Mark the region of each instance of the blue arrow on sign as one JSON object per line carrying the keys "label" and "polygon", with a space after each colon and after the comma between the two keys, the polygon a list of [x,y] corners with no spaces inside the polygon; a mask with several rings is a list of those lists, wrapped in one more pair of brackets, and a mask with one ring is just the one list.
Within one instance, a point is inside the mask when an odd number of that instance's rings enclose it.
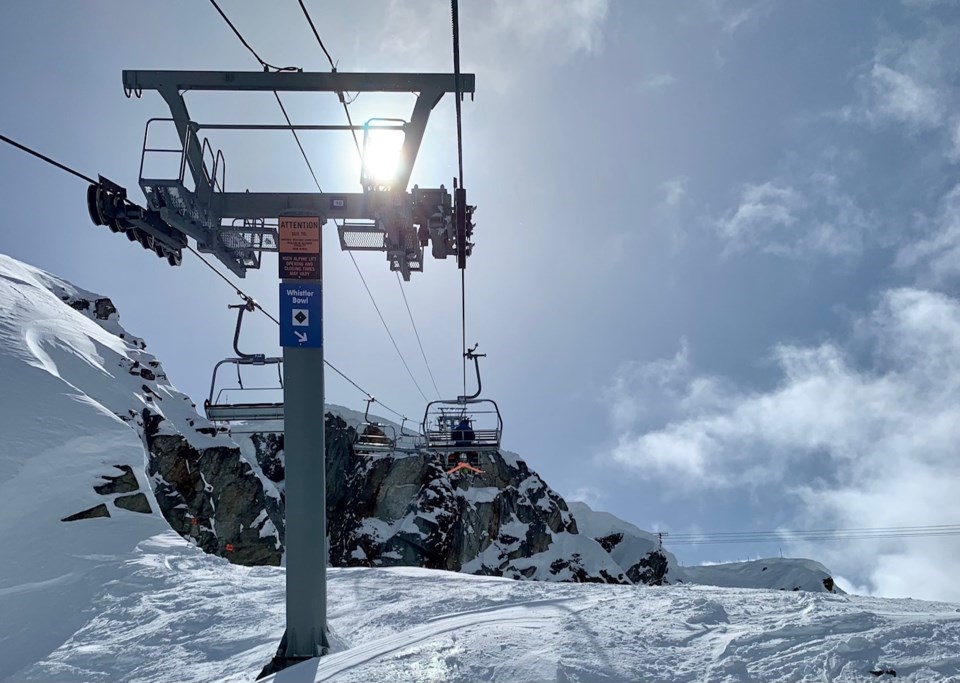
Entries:
{"label": "blue arrow on sign", "polygon": [[322,285],[318,283],[290,283],[280,282],[280,345],[284,347],[319,348],[323,347],[322,336]]}

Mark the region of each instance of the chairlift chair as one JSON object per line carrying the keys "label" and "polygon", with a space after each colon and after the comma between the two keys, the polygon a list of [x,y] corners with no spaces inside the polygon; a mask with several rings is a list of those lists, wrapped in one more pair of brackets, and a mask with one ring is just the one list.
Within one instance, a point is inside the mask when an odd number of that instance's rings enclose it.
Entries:
{"label": "chairlift chair", "polygon": [[369,415],[369,407],[376,399],[371,396],[367,399],[367,404],[364,416],[364,422],[358,426],[353,444],[354,452],[358,455],[373,455],[395,451],[397,447],[397,440],[396,431],[393,426],[371,421]]}
{"label": "chairlift chair", "polygon": [[435,401],[428,403],[422,425],[426,451],[441,454],[448,454],[460,452],[481,453],[495,452],[500,449],[503,423],[497,404],[494,400],[478,398],[482,388],[478,360],[486,354],[475,354],[476,345],[464,354],[467,359],[474,360],[477,380],[477,391],[469,396],[459,396],[455,399]]}
{"label": "chairlift chair", "polygon": [[[222,359],[214,367],[209,396],[204,403],[206,417],[213,422],[222,422],[282,420],[284,416],[284,405],[282,401],[274,402],[251,401],[247,400],[235,401],[228,400],[230,393],[237,392],[249,397],[258,392],[283,390],[282,364],[283,359],[279,357],[267,357],[263,354],[246,354],[237,349],[244,311],[254,311],[255,304],[251,298],[243,304],[232,304],[227,307],[238,309],[238,314],[233,343],[234,350],[238,357]],[[244,386],[240,367],[276,365],[278,375],[278,387],[258,387]],[[237,387],[221,387],[217,392],[217,378],[219,370],[225,365],[234,365],[237,373]]]}

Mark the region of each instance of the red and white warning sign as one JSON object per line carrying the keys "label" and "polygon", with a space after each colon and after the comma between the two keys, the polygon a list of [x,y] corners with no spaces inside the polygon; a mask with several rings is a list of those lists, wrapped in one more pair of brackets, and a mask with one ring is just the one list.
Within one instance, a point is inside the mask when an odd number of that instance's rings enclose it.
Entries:
{"label": "red and white warning sign", "polygon": [[289,254],[319,254],[321,250],[320,221],[318,217],[283,216],[279,218],[279,252]]}
{"label": "red and white warning sign", "polygon": [[280,279],[305,280],[318,280],[322,279],[321,251],[321,225],[319,217],[283,216],[279,218],[279,275]]}

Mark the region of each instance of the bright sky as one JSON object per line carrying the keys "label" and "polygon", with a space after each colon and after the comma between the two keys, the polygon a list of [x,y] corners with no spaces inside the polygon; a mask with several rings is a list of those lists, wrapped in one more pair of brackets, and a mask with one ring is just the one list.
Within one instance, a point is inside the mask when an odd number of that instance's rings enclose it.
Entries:
{"label": "bright sky", "polygon": [[[960,6],[945,0],[745,1],[462,0],[462,68],[477,75],[476,100],[464,102],[465,184],[477,208],[476,250],[467,270],[467,338],[485,353],[484,394],[498,401],[505,420],[504,446],[521,454],[556,490],[649,529],[682,532],[954,524],[960,522],[960,302],[956,298],[960,268],[960,89]],[[257,64],[208,3],[197,1],[73,3],[46,0],[5,6],[0,31],[1,131],[93,176],[101,172],[142,202],[137,182],[144,123],[169,112],[157,93],[126,100],[120,82],[121,69],[257,70]],[[5,212],[0,251],[113,297],[128,329],[146,339],[175,384],[202,403],[214,362],[231,353],[233,293],[191,255],[176,269],[87,219],[83,183],[5,146],[0,152],[0,196]],[[448,3],[439,0],[313,2],[307,4],[341,71],[449,71],[452,67]],[[419,420],[425,401],[402,366],[333,229],[324,234],[326,357],[386,403]],[[782,548],[820,561],[863,591],[959,600],[960,549],[954,537]],[[405,289],[441,393],[460,393],[459,276],[453,261],[430,261]],[[267,62],[324,71],[327,64],[295,2],[222,1],[222,7]],[[310,191],[312,183],[291,135],[223,135],[228,189]],[[360,254],[356,258],[415,377],[428,397],[435,396],[395,280],[380,255]],[[454,101],[447,96],[433,113],[411,182],[451,187],[456,168]],[[358,191],[359,164],[348,136],[312,132],[303,139],[324,190]],[[272,95],[187,95],[197,120],[283,122]],[[284,96],[294,122],[344,123],[334,95]],[[777,555],[778,545],[674,547],[684,563]],[[409,115],[413,97],[362,95],[351,108],[354,120]],[[275,256],[242,283],[269,311],[278,309]],[[245,330],[245,345],[277,353],[277,329],[262,318]],[[362,410],[362,394],[328,374],[327,401]]]}

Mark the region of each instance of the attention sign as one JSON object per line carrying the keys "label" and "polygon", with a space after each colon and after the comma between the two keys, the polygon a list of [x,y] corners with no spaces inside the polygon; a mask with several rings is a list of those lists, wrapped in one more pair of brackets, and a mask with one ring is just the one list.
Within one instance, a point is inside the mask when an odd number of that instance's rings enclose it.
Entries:
{"label": "attention sign", "polygon": [[283,216],[279,219],[279,277],[283,279],[306,280],[322,280],[321,251],[321,238],[320,221],[319,217]]}
{"label": "attention sign", "polygon": [[279,234],[280,238],[279,251],[284,253],[319,254],[321,250],[320,231],[320,222],[318,217],[281,216],[279,220]]}

